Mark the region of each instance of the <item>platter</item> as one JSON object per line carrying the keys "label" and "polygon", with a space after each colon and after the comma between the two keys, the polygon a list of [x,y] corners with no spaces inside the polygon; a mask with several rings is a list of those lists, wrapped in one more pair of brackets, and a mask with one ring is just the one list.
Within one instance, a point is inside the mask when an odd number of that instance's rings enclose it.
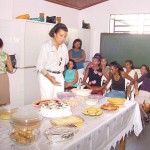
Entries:
{"label": "platter", "polygon": [[100,108],[91,106],[92,107],[88,107],[81,112],[85,115],[94,116],[98,116],[102,114],[103,112]]}
{"label": "platter", "polygon": [[101,107],[101,109],[108,110],[118,110],[119,108],[119,106],[111,104],[103,104]]}

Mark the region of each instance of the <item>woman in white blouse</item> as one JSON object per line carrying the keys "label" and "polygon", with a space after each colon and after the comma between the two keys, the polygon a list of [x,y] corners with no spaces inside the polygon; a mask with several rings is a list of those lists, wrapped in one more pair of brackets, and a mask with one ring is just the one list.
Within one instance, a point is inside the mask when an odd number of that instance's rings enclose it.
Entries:
{"label": "woman in white blouse", "polygon": [[69,61],[68,56],[68,51],[66,45],[64,44],[65,38],[66,40],[68,30],[66,26],[67,25],[61,24],[63,23],[58,23],[50,30],[49,34],[51,38],[52,39],[44,43],[42,47],[38,58],[37,65],[36,65],[39,72],[38,74],[39,78],[40,89],[41,95],[41,99],[48,99],[55,98],[57,93],[57,92],[61,92],[64,91],[64,79],[63,75],[64,67],[68,62]]}
{"label": "woman in white blouse", "polygon": [[[136,81],[138,78],[137,72],[135,71],[134,66],[132,60],[126,60],[125,63],[125,72]],[[130,100],[133,100],[134,98],[134,92],[132,92],[130,96]],[[127,88],[129,83],[130,83],[130,81],[126,79],[125,82],[126,88]],[[134,86],[131,86],[131,91],[133,91],[134,90]],[[130,91],[129,89],[126,89],[128,91],[129,90]]]}

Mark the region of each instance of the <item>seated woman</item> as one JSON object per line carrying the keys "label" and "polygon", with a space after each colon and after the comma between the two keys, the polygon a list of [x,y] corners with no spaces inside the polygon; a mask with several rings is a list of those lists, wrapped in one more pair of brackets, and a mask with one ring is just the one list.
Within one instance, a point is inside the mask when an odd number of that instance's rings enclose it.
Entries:
{"label": "seated woman", "polygon": [[[102,70],[102,72],[105,78],[107,79],[109,75],[109,66],[107,66],[107,59],[106,58],[101,56],[100,53],[97,53],[93,56],[95,57],[99,57],[100,61],[100,67]],[[87,66],[86,69],[87,70],[92,67],[93,67],[93,65],[91,61]]]}
{"label": "seated woman", "polygon": [[149,69],[148,68],[144,63],[143,65],[141,65],[140,69],[141,75],[143,75],[147,73],[148,73]]}
{"label": "seated woman", "polygon": [[[90,67],[86,69],[85,74],[83,80],[83,85],[87,86],[86,87],[86,88],[94,90],[101,90],[101,79],[103,74],[102,73],[102,69],[100,67],[100,57],[96,56],[94,56],[92,60],[92,66],[90,66]],[[87,79],[89,78],[89,80],[87,83]]]}
{"label": "seated woman", "polygon": [[119,63],[118,65],[118,62],[114,61],[115,62],[111,62],[110,67],[110,71],[109,76],[106,82],[102,87],[102,89],[103,87],[104,89],[112,78],[111,90],[110,92],[105,94],[106,97],[111,97],[126,98],[125,85],[125,78],[127,78],[130,82],[131,83],[127,86],[130,87],[129,89],[128,87],[127,95],[129,95],[131,91],[131,86],[134,84],[134,79],[131,77],[125,72],[124,72],[122,67]]}
{"label": "seated woman", "polygon": [[[134,66],[132,60],[126,60],[125,63],[125,69],[124,69],[126,73],[130,76],[136,81],[138,79],[138,75],[134,68]],[[134,100],[134,92],[132,92],[130,96],[129,97],[130,100]],[[125,83],[126,87],[124,88],[127,88],[127,86],[130,82],[127,78],[125,81]],[[135,91],[134,90],[134,86],[132,86],[131,89],[131,91]],[[126,89],[126,91],[127,90],[129,89]]]}
{"label": "seated woman", "polygon": [[107,59],[104,57],[101,58],[100,67],[102,68],[102,72],[105,78],[108,79],[109,75],[109,66],[107,64]]}
{"label": "seated woman", "polygon": [[[148,72],[148,73],[141,76],[137,81],[135,85],[136,85],[135,88],[135,95],[136,95],[135,99],[140,105],[140,107],[143,111],[143,103],[145,103],[144,108],[145,106],[145,111],[148,112],[149,112],[150,108],[150,72]],[[138,90],[138,83],[139,83],[142,82],[140,90]],[[148,115],[142,111],[145,118],[148,119]]]}
{"label": "seated woman", "polygon": [[126,60],[125,63],[125,72],[135,80],[139,79],[138,78],[137,72],[135,71],[134,66],[132,60]]}
{"label": "seated woman", "polygon": [[[148,73],[149,70],[147,66],[145,65],[141,65],[140,70],[141,76],[147,73]],[[140,90],[142,82],[141,81],[138,85],[138,89]]]}
{"label": "seated woman", "polygon": [[77,84],[78,80],[78,73],[76,69],[76,65],[74,61],[70,59],[67,65],[67,71],[66,69],[64,73],[65,85],[64,83],[65,87],[65,91],[67,91],[73,88],[75,88],[79,85]]}

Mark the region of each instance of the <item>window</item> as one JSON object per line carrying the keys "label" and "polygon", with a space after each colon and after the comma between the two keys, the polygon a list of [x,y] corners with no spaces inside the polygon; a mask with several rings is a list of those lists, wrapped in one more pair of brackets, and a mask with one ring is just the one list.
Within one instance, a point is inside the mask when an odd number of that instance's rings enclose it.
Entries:
{"label": "window", "polygon": [[150,34],[150,14],[130,14],[126,15],[111,15],[110,18],[110,33],[126,33],[143,34]]}

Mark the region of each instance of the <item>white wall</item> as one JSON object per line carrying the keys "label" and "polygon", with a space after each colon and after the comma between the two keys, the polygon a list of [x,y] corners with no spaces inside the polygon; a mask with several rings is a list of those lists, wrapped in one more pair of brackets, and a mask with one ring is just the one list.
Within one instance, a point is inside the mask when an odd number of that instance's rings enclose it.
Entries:
{"label": "white wall", "polygon": [[20,15],[25,14],[29,14],[31,18],[35,18],[39,17],[39,13],[45,13],[45,17],[48,16],[54,16],[61,17],[62,19],[62,23],[65,23],[67,26],[72,27],[78,27],[79,23],[78,25],[79,15],[79,11],[71,8],[66,7],[52,3],[42,0],[0,0],[0,19],[13,19]]}
{"label": "white wall", "polygon": [[78,27],[78,25],[79,11],[71,8],[66,7],[52,3],[42,0],[13,0],[13,18],[21,14],[28,13],[30,14],[30,17],[39,17],[39,13],[45,13],[45,17],[48,16],[53,16],[62,17],[62,23],[64,23],[68,26],[73,27]]}
{"label": "white wall", "polygon": [[[149,8],[150,4],[150,0],[110,0],[105,2],[88,8],[81,11],[80,12],[79,21],[80,23],[83,19],[86,22],[91,24],[91,28],[95,31],[93,33],[93,37],[92,46],[93,54],[100,51],[100,33],[103,32],[109,32],[109,20],[110,14],[121,14],[140,13],[150,13],[150,9]],[[81,24],[80,25],[81,27]]]}
{"label": "white wall", "polygon": [[12,19],[13,13],[13,0],[0,0],[0,19]]}

